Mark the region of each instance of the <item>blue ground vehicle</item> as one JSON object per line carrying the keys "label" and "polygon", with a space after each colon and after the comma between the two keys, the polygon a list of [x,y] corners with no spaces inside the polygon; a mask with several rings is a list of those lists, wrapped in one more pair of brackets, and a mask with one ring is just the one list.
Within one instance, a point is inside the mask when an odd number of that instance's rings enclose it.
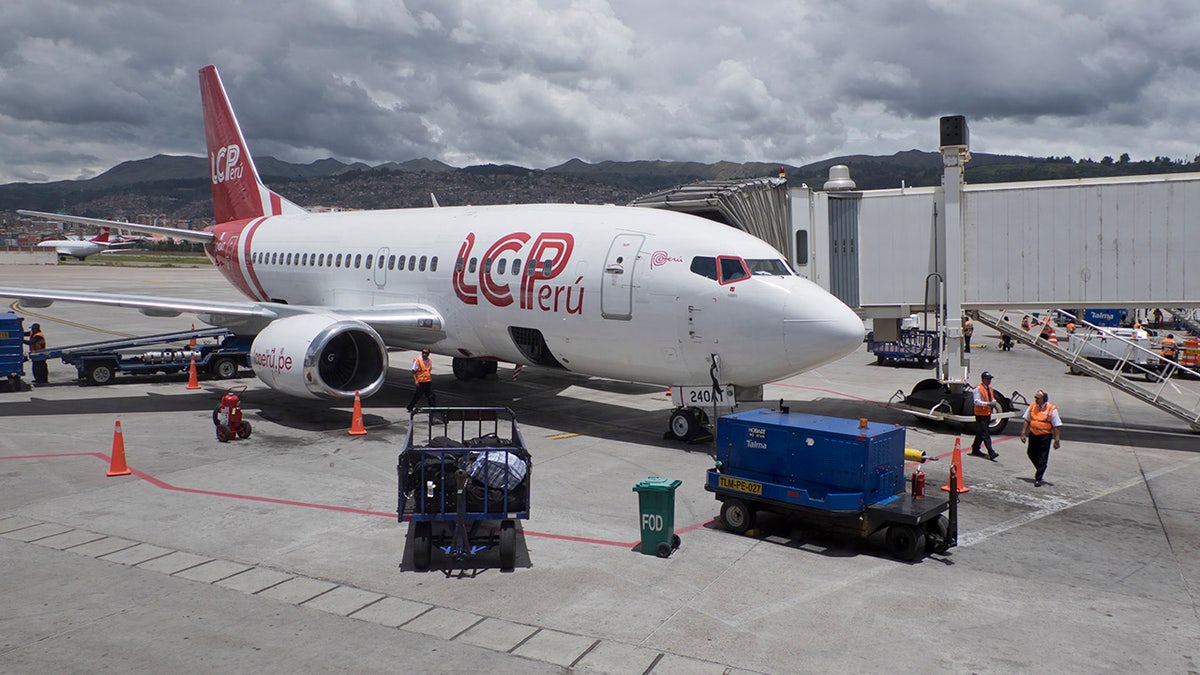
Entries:
{"label": "blue ground vehicle", "polygon": [[823,530],[866,537],[885,530],[888,549],[899,559],[913,561],[926,552],[940,553],[957,544],[957,490],[949,490],[949,499],[936,489],[919,498],[905,490],[904,459],[905,427],[790,412],[785,408],[781,412],[761,409],[721,416],[717,426],[717,467],[708,470],[705,487],[721,502],[720,521],[726,530],[740,534],[753,527],[757,512],[775,512]]}
{"label": "blue ground vehicle", "polygon": [[22,326],[23,318],[11,312],[0,314],[0,384],[4,384],[12,391],[19,391],[22,385],[20,380],[24,375],[24,335]]}
{"label": "blue ground vehicle", "polygon": [[[198,374],[205,374],[217,379],[236,378],[239,368],[249,367],[250,341],[222,328],[209,328],[137,337],[123,338],[50,349],[31,354],[31,359],[45,359],[60,358],[63,362],[76,367],[80,385],[109,385],[118,373],[143,374],[187,372],[194,357]],[[192,339],[207,341],[192,347],[189,343]],[[158,346],[152,350],[145,349],[152,346]]]}
{"label": "blue ground vehicle", "polygon": [[[511,409],[500,407],[430,407],[414,411],[397,466],[399,488],[397,514],[399,522],[411,522],[413,565],[418,570],[429,569],[435,544],[446,555],[458,561],[498,545],[501,570],[511,570],[515,565],[515,521],[529,516],[532,461]],[[499,529],[483,526],[486,521],[498,521]]]}

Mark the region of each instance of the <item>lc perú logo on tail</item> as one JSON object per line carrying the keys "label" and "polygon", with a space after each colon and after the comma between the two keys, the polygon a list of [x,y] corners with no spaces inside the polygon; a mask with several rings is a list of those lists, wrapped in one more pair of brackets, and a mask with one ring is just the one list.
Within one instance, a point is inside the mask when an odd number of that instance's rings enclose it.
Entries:
{"label": "lc per\u00fa logo on tail", "polygon": [[230,180],[237,180],[243,177],[243,168],[239,163],[241,152],[240,146],[234,143],[221,148],[215,153],[210,153],[210,164],[211,180],[214,185]]}
{"label": "lc per\u00fa logo on tail", "polygon": [[[567,284],[556,280],[567,268],[574,246],[573,235],[563,232],[543,232],[534,239],[526,232],[515,232],[502,236],[487,249],[478,265],[473,261],[472,254],[477,238],[473,232],[467,235],[458,253],[452,278],[455,293],[464,304],[477,305],[481,296],[493,306],[506,307],[516,302],[519,308],[553,313],[582,314],[584,291],[581,276]],[[504,276],[516,282],[513,274],[499,275],[496,262],[507,253],[517,260],[523,260],[524,266],[520,273],[520,283],[516,298],[508,281],[501,281]]]}

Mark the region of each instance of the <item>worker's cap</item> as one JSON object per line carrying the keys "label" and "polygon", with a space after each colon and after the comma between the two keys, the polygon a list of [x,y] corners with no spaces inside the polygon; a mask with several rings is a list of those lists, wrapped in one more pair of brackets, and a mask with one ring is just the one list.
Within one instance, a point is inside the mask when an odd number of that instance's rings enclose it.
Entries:
{"label": "worker's cap", "polygon": [[993,378],[992,374],[988,371],[984,371],[981,375],[981,379],[984,379],[989,380]]}
{"label": "worker's cap", "polygon": [[32,323],[30,328],[35,331],[40,329],[40,324],[36,323]]}
{"label": "worker's cap", "polygon": [[423,355],[428,355],[430,354],[430,350],[428,348],[425,348],[421,350]]}

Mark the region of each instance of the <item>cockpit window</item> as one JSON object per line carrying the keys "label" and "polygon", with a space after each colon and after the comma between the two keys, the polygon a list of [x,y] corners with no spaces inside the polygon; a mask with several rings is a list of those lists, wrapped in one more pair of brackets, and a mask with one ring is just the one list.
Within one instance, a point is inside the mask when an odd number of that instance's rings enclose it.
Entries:
{"label": "cockpit window", "polygon": [[695,256],[691,262],[690,271],[695,274],[714,280],[718,280],[716,260],[715,257],[701,256]]}
{"label": "cockpit window", "polygon": [[739,257],[720,256],[718,259],[720,275],[720,283],[725,284],[741,280],[749,277],[749,272],[746,268],[744,261]]}
{"label": "cockpit window", "polygon": [[784,260],[780,259],[746,259],[745,261],[751,275],[762,276],[793,276],[793,273]]}

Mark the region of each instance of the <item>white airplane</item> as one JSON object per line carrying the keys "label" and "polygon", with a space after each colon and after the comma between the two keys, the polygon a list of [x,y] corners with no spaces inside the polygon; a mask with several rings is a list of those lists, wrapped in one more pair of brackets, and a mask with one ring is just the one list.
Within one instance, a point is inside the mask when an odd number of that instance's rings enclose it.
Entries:
{"label": "white airplane", "polygon": [[[850,308],[812,282],[791,272],[782,254],[748,233],[696,216],[650,208],[561,204],[447,207],[311,214],[262,185],[214,65],[199,71],[216,223],[200,232],[118,222],[106,224],[132,231],[200,242],[217,269],[251,301],[233,302],[6,287],[0,293],[37,308],[58,300],[137,308],[152,317],[194,313],[202,321],[252,336],[252,369],[265,384],[288,395],[315,398],[370,396],[383,385],[390,349],[421,349],[453,357],[453,373],[462,380],[495,372],[497,362],[546,367],[606,378],[668,386],[732,385],[754,387],[829,363],[854,351],[863,341],[863,322]],[[671,428],[680,439],[691,434],[703,413],[686,408],[673,414]],[[89,218],[20,211],[25,214],[78,223],[107,223]]]}
{"label": "white airplane", "polygon": [[[110,227],[102,226],[97,236],[87,240],[77,239],[53,240],[43,241],[36,245],[41,248],[54,248],[59,256],[72,256],[82,261],[91,255],[110,250],[116,247],[126,246],[143,241],[139,238],[135,239],[125,239],[114,241],[110,241]],[[51,219],[60,220],[57,216]]]}

